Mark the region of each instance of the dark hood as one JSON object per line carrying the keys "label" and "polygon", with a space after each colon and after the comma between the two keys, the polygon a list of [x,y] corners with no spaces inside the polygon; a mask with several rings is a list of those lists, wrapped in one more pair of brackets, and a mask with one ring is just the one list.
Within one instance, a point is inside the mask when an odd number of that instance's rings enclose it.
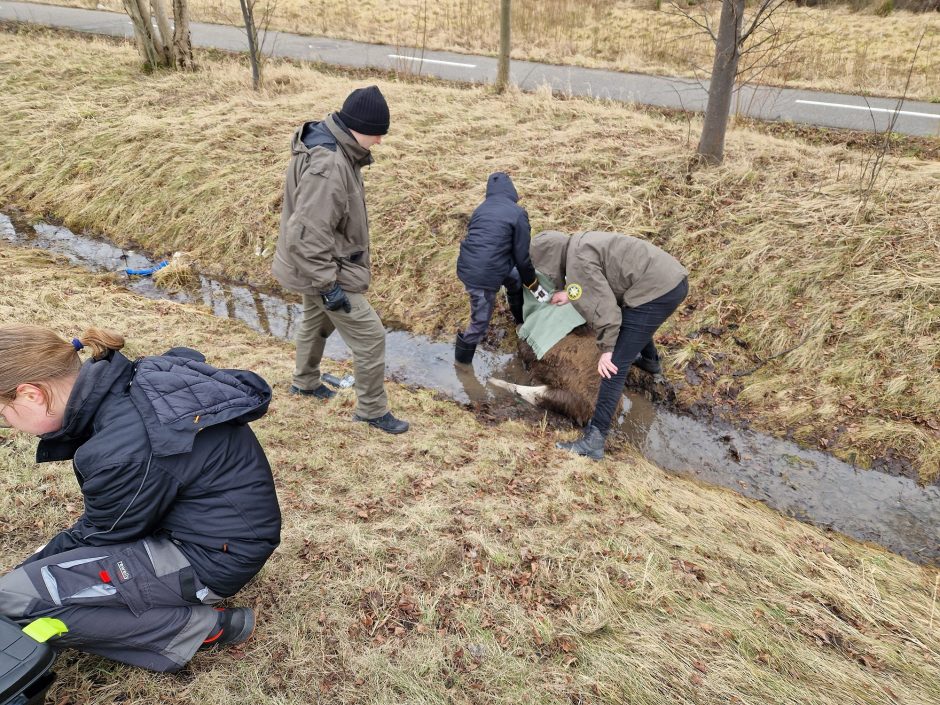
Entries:
{"label": "dark hood", "polygon": [[93,420],[102,402],[113,388],[127,385],[133,375],[133,366],[127,358],[118,352],[112,352],[108,357],[100,360],[88,360],[82,365],[66,405],[62,429],[40,436],[40,442],[37,448],[37,462],[43,462],[70,459],[78,448],[91,436]]}
{"label": "dark hood", "polygon": [[164,457],[191,451],[195,435],[204,428],[228,422],[244,424],[259,418],[266,413],[272,394],[269,385],[257,374],[244,370],[218,369],[206,363],[203,355],[189,348],[175,348],[160,356],[143,358],[136,363],[136,371],[130,391],[132,399],[142,416],[155,457]]}
{"label": "dark hood", "polygon": [[505,197],[517,203],[519,198],[517,191],[509,175],[503,172],[495,172],[489,176],[486,191],[486,198],[497,196]]}
{"label": "dark hood", "polygon": [[95,416],[110,394],[127,395],[142,418],[154,457],[166,457],[192,451],[195,434],[204,428],[223,423],[247,423],[265,415],[271,399],[271,388],[260,376],[246,370],[221,370],[206,364],[204,356],[189,348],[175,348],[160,356],[144,357],[132,363],[119,352],[113,352],[107,359],[84,362],[68,401],[62,430],[42,436],[37,451],[37,462],[71,459],[79,447],[92,436]]}

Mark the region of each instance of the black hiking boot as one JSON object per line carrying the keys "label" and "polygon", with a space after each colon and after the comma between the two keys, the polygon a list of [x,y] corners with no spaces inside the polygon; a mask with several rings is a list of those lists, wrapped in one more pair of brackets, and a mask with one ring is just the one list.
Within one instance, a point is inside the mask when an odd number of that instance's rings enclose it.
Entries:
{"label": "black hiking boot", "polygon": [[604,449],[606,437],[597,428],[590,424],[587,425],[582,436],[579,440],[571,442],[560,442],[556,444],[557,448],[564,449],[595,460],[600,460],[604,458]]}
{"label": "black hiking boot", "polygon": [[290,386],[289,393],[294,395],[311,396],[323,400],[331,400],[337,393],[322,383],[320,386],[312,390],[305,390],[293,385]]}
{"label": "black hiking boot", "polygon": [[660,375],[662,374],[662,368],[659,358],[649,358],[638,355],[632,364],[642,370],[653,376]]}
{"label": "black hiking boot", "polygon": [[254,614],[251,608],[241,607],[237,608],[230,608],[218,609],[218,620],[216,626],[200,646],[198,650],[205,650],[217,647],[230,646],[240,644],[248,640],[254,631],[255,623]]}
{"label": "black hiking boot", "polygon": [[472,362],[477,344],[472,344],[465,341],[459,332],[456,337],[455,346],[455,361],[458,363],[468,365],[472,364]]}
{"label": "black hiking boot", "polygon": [[390,434],[400,434],[409,430],[410,427],[409,422],[395,418],[390,411],[382,416],[371,419],[367,419],[356,414],[353,415],[353,420],[367,423],[371,426]]}

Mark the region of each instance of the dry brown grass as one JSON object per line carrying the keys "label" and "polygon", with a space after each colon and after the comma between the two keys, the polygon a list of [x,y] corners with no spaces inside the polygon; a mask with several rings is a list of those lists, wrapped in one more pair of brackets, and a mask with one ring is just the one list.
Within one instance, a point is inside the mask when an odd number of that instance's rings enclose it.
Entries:
{"label": "dry brown grass", "polygon": [[[283,543],[259,578],[235,601],[258,609],[261,625],[244,650],[202,654],[178,676],[158,676],[70,653],[56,666],[61,678],[50,701],[63,705],[189,705],[349,703],[756,704],[846,705],[937,702],[940,698],[940,620],[936,571],[794,521],[732,493],[673,478],[631,454],[597,464],[554,450],[554,435],[516,422],[485,428],[458,406],[391,384],[392,404],[414,427],[406,436],[390,437],[351,423],[351,392],[323,405],[284,394],[292,369],[292,348],[194,308],[136,297],[101,277],[50,263],[45,254],[0,248],[0,321],[47,324],[68,337],[92,324],[126,331],[131,355],[158,353],[174,345],[193,345],[218,365],[254,368],[277,387],[270,414],[253,425],[271,459],[284,512]],[[34,440],[4,432],[0,437],[0,515],[3,570],[73,519],[81,511],[81,498],[68,463],[34,466]]]}
{"label": "dry brown grass", "polygon": [[[895,12],[883,18],[871,12],[853,12],[843,7],[805,8],[785,7],[775,15],[781,41],[787,45],[801,39],[785,56],[759,75],[762,83],[854,93],[901,96],[919,38],[926,31],[926,40],[915,62],[908,97],[940,101],[940,18],[934,13]],[[711,68],[713,44],[666,1],[658,11],[656,0],[517,0],[513,4],[513,58],[668,75],[707,76]],[[388,44],[496,55],[498,37],[498,0],[317,0],[277,0],[271,27],[281,30]],[[241,25],[238,3],[230,0],[190,0],[194,20]],[[59,4],[121,10],[121,0],[62,0]],[[708,11],[717,17],[717,2]],[[701,14],[701,6],[688,10]]]}
{"label": "dry brown grass", "polygon": [[[940,472],[938,347],[940,203],[936,197],[940,163],[890,158],[863,208],[863,188],[871,154],[772,138],[743,129],[730,133],[725,165],[713,170],[692,168],[688,135],[700,129],[600,102],[554,100],[548,94],[495,97],[482,90],[379,81],[392,106],[392,131],[366,176],[374,243],[374,300],[384,315],[418,332],[451,334],[467,313],[465,295],[452,273],[464,219],[482,197],[486,174],[501,168],[513,173],[535,229],[597,229],[640,233],[677,255],[692,272],[691,308],[668,324],[662,341],[677,363],[695,365],[707,384],[679,389],[683,403],[729,396],[737,414],[753,416],[758,426],[779,433],[786,428],[864,464],[892,447],[913,460],[927,480]],[[160,253],[189,251],[202,269],[268,284],[289,135],[302,120],[321,117],[340,103],[353,85],[349,78],[286,65],[270,66],[271,89],[261,94],[249,90],[246,67],[232,60],[208,61],[198,74],[140,75],[132,47],[54,37],[3,35],[0,58],[7,68],[0,77],[6,112],[0,139],[0,195],[28,208]],[[801,347],[746,377],[732,376],[805,340]]]}

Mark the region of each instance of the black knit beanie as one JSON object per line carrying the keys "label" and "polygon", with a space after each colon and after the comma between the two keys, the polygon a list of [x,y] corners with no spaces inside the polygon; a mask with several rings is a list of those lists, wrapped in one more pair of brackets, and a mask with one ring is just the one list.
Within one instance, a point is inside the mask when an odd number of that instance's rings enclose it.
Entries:
{"label": "black knit beanie", "polygon": [[373,85],[368,87],[354,90],[346,99],[339,114],[340,119],[350,129],[365,135],[375,136],[387,134],[390,124],[390,115],[387,102],[377,86]]}

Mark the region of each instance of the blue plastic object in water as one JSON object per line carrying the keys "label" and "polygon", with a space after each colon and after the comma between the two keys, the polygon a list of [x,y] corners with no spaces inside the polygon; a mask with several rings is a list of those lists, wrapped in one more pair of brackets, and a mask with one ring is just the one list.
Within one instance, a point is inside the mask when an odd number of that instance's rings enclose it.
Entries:
{"label": "blue plastic object in water", "polygon": [[133,276],[148,276],[169,265],[169,261],[165,260],[149,268],[131,269],[130,268],[126,269],[126,274]]}

